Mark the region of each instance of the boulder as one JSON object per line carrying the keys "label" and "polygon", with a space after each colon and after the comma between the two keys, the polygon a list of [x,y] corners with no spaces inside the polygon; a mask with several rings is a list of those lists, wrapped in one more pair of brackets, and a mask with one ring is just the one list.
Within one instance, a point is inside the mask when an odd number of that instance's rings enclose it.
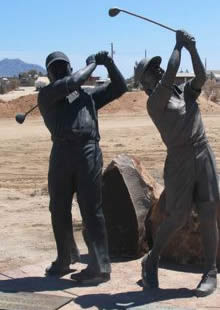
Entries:
{"label": "boulder", "polygon": [[[108,234],[110,257],[118,257],[136,258],[142,256],[152,248],[156,233],[160,225],[166,217],[165,208],[166,199],[164,190],[143,167],[138,159],[124,154],[118,156],[108,165],[103,174],[103,210],[105,217]],[[200,227],[197,213],[194,207],[187,223],[182,229],[177,232],[167,245],[161,256],[168,261],[183,264],[198,264],[204,262],[203,249],[200,234]],[[220,243],[219,245],[217,260],[220,268]],[[218,225],[220,229],[220,205],[219,203],[218,214]]]}
{"label": "boulder", "polygon": [[136,158],[132,158],[124,154],[118,156],[108,165],[103,174],[103,210],[105,218],[108,235],[110,257],[129,257],[134,258],[139,257],[148,251],[149,247],[146,240],[146,235],[149,233],[146,229],[145,224],[145,220],[149,212],[158,199],[162,190],[161,186],[155,182],[153,178],[147,173]]}
{"label": "boulder", "polygon": [[[183,264],[203,264],[204,262],[203,246],[201,240],[200,231],[200,227],[198,215],[194,207],[186,224],[183,228],[176,232],[173,238],[169,242],[163,252],[161,257],[168,261]],[[152,244],[155,237],[156,233],[160,225],[163,221],[165,219],[166,215],[164,211],[165,207],[165,191],[163,191],[158,202],[153,205],[150,213],[146,220],[146,227],[150,226]],[[219,243],[217,258],[217,264],[220,268],[220,241]],[[220,240],[220,205],[219,203],[218,214],[219,240]]]}

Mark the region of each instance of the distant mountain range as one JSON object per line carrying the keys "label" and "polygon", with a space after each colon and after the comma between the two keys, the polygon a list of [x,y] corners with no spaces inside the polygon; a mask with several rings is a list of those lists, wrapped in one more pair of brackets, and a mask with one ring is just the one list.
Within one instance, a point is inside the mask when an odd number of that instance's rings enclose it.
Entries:
{"label": "distant mountain range", "polygon": [[34,64],[29,64],[19,59],[8,59],[6,58],[0,61],[0,77],[9,77],[18,76],[20,72],[21,73],[26,72],[30,70],[35,70],[44,74],[46,73],[45,69],[42,67],[38,65]]}

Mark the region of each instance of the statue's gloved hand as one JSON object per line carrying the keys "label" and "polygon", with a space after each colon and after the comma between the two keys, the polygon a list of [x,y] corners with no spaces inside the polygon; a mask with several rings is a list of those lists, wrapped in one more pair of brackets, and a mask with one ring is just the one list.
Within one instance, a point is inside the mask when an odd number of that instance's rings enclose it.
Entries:
{"label": "statue's gloved hand", "polygon": [[97,65],[101,65],[108,66],[113,61],[111,57],[109,56],[107,51],[102,51],[98,52],[95,56],[96,62]]}
{"label": "statue's gloved hand", "polygon": [[178,40],[180,40],[182,44],[186,49],[190,51],[191,49],[195,48],[196,42],[194,37],[186,31],[184,30],[178,30],[177,32]]}
{"label": "statue's gloved hand", "polygon": [[196,41],[194,37],[190,34],[189,33],[185,33],[184,42],[184,47],[189,51],[193,49],[195,49],[196,45]]}
{"label": "statue's gloved hand", "polygon": [[86,64],[87,66],[91,64],[92,63],[96,63],[96,58],[94,54],[92,55],[90,55],[86,60]]}
{"label": "statue's gloved hand", "polygon": [[176,41],[178,45],[183,46],[184,31],[185,30],[177,30],[176,33]]}

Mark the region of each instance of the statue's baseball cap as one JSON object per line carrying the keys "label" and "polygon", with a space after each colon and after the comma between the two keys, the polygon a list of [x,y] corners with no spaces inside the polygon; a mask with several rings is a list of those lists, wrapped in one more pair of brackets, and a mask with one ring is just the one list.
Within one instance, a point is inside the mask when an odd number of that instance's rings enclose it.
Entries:
{"label": "statue's baseball cap", "polygon": [[142,78],[143,74],[149,67],[152,63],[158,63],[160,66],[162,59],[160,56],[156,56],[149,59],[145,58],[143,59],[139,62],[135,71],[135,80],[136,82],[140,82]]}
{"label": "statue's baseball cap", "polygon": [[45,64],[46,68],[47,69],[48,69],[50,65],[56,61],[60,60],[64,61],[68,63],[70,63],[70,61],[68,57],[62,52],[58,51],[54,51],[56,52],[53,52],[47,56]]}

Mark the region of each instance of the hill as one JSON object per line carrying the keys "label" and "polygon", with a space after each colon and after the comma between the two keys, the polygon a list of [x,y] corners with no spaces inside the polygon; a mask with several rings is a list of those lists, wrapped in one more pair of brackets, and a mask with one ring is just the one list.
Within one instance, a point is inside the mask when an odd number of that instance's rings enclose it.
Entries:
{"label": "hill", "polygon": [[37,72],[46,73],[45,69],[42,67],[38,65],[34,64],[29,64],[19,59],[10,59],[6,58],[0,61],[0,77],[9,77],[18,76],[20,72],[21,73],[26,72],[32,70],[36,70]]}

